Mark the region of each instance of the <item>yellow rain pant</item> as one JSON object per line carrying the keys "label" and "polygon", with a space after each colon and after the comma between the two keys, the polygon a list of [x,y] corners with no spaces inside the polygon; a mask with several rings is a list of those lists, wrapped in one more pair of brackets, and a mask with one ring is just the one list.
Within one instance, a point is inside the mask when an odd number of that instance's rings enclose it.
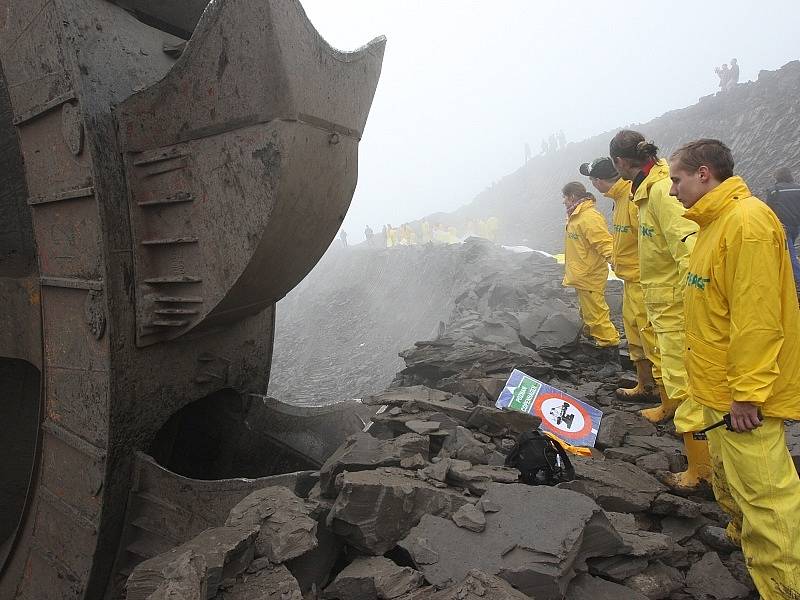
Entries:
{"label": "yellow rain pant", "polygon": [[590,335],[596,340],[598,347],[618,346],[620,340],[619,334],[610,319],[610,311],[602,291],[591,291],[578,289],[577,292],[582,319],[589,330]]}
{"label": "yellow rain pant", "polygon": [[[747,433],[730,432],[721,427],[708,432],[712,461],[721,463],[729,497],[717,500],[726,511],[731,504],[735,506],[732,516],[734,523],[741,522],[741,542],[749,572],[763,600],[794,600],[800,597],[800,480],[786,445],[783,419],[766,417],[758,429]],[[710,424],[720,421],[724,413],[703,406],[705,421]],[[715,472],[715,494],[722,486],[717,481]]]}
{"label": "yellow rain pant", "polygon": [[674,418],[677,434],[698,431],[704,427],[703,413],[699,404],[689,399],[688,378],[685,366],[685,341],[684,306],[681,291],[671,286],[655,286],[644,289],[645,301],[648,317],[656,337],[656,348],[653,352],[658,354],[660,361],[660,373],[663,385],[670,400],[680,402]]}
{"label": "yellow rain pant", "polygon": [[622,314],[625,333],[628,343],[629,354],[631,361],[636,362],[646,358],[650,359],[651,352],[646,346],[646,339],[642,340],[642,332],[647,326],[647,316],[641,284],[637,282],[624,281],[623,308]]}

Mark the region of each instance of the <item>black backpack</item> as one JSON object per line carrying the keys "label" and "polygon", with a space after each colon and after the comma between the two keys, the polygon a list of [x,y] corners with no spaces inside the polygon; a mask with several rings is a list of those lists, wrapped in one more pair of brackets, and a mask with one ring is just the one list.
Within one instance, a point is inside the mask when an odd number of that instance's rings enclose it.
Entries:
{"label": "black backpack", "polygon": [[517,437],[515,446],[506,458],[505,466],[516,468],[521,472],[521,481],[529,485],[554,485],[561,482],[574,480],[575,476],[574,468],[567,453],[559,443],[539,431],[525,431]]}

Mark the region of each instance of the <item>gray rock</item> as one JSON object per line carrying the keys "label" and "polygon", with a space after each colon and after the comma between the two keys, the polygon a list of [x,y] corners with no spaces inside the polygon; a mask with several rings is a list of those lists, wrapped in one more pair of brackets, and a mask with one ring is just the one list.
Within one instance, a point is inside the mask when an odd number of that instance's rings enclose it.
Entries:
{"label": "gray rock", "polygon": [[713,548],[727,553],[739,550],[739,547],[730,540],[724,528],[711,525],[706,525],[699,530],[698,536],[702,542]]}
{"label": "gray rock", "polygon": [[692,518],[700,517],[701,511],[701,506],[697,502],[668,493],[662,493],[656,498],[651,507],[651,512],[658,515]]}
{"label": "gray rock", "polygon": [[670,436],[638,435],[629,434],[625,440],[625,445],[630,446],[639,447],[654,452],[662,451],[668,454],[676,453],[681,454],[683,450],[683,446],[682,442]]}
{"label": "gray rock", "polygon": [[603,579],[589,575],[584,573],[579,575],[571,582],[566,595],[565,600],[647,600],[647,597],[637,591]]}
{"label": "gray rock", "polygon": [[558,487],[582,493],[594,499],[604,509],[615,512],[638,512],[648,510],[657,495],[668,489],[644,470],[626,462],[614,460],[597,460],[589,458],[575,457],[571,460],[575,466],[576,480],[559,484]]}
{"label": "gray rock", "polygon": [[666,565],[660,562],[655,562],[646,568],[642,573],[633,576],[625,580],[624,585],[641,593],[651,600],[662,600],[669,597],[672,593],[682,589],[684,586],[684,578],[680,571],[672,567]]}
{"label": "gray rock", "polygon": [[750,591],[747,587],[737,581],[723,564],[716,553],[710,551],[702,559],[691,566],[686,577],[686,590],[697,600],[730,600],[747,597]]}
{"label": "gray rock", "polygon": [[255,543],[256,556],[266,556],[272,563],[281,563],[300,556],[317,547],[317,521],[309,516],[313,508],[287,488],[276,486],[264,488],[250,494],[237,504],[230,512],[226,525],[233,527],[259,527],[259,533]]}
{"label": "gray rock", "polygon": [[461,582],[424,598],[424,600],[531,600],[528,596],[515,589],[501,578],[476,570],[470,570]]}
{"label": "gray rock", "polygon": [[134,569],[126,584],[127,598],[131,600],[144,600],[150,598],[151,594],[161,594],[165,597],[205,598],[214,596],[223,580],[236,577],[245,571],[254,558],[256,538],[259,534],[259,526],[243,524],[239,526],[227,526],[208,529],[189,541],[169,551],[141,563]]}
{"label": "gray rock", "polygon": [[135,600],[147,600],[154,597],[173,598],[197,598],[203,600],[208,597],[207,584],[207,566],[205,558],[197,553],[192,549],[187,549],[171,555],[167,561],[161,555],[140,563],[131,574],[126,584],[126,599]]}
{"label": "gray rock", "polygon": [[486,526],[486,518],[483,512],[475,506],[470,504],[466,504],[452,515],[452,519],[455,524],[460,527],[475,532],[480,532],[484,530]]}
{"label": "gray rock", "polygon": [[389,550],[415,526],[423,515],[438,515],[447,518],[466,503],[467,499],[459,492],[445,488],[438,488],[417,478],[409,476],[407,471],[389,468],[382,468],[378,470],[344,474],[341,491],[328,517],[328,525],[332,531],[366,554],[381,555]]}
{"label": "gray rock", "polygon": [[330,585],[323,592],[323,598],[333,600],[392,600],[419,588],[422,583],[422,574],[408,567],[400,567],[390,560],[383,557],[363,557],[356,559],[342,571]]}
{"label": "gray rock", "polygon": [[482,496],[490,483],[517,483],[519,479],[519,471],[513,468],[485,465],[472,465],[465,461],[459,461],[453,460],[448,473],[448,483],[454,486],[466,488],[475,495]]}
{"label": "gray rock", "polygon": [[577,569],[583,568],[587,557],[615,555],[623,550],[623,543],[605,515],[595,503],[580,494],[544,486],[528,486],[520,484],[489,484],[483,499],[502,507],[500,512],[486,514],[486,529],[481,533],[474,533],[460,528],[449,520],[426,515],[400,544],[410,555],[427,580],[438,587],[449,585],[463,578],[469,569],[478,569],[490,575],[496,574],[521,591],[542,600],[561,597]]}
{"label": "gray rock", "polygon": [[650,453],[649,451],[644,449],[630,446],[624,446],[622,447],[609,448],[604,451],[605,459],[620,460],[634,464],[635,464],[636,460]]}
{"label": "gray rock", "polygon": [[467,426],[492,436],[500,436],[510,433],[515,435],[538,428],[541,424],[540,418],[530,414],[512,410],[501,410],[493,407],[483,406],[476,406],[467,421]]}
{"label": "gray rock", "polygon": [[641,558],[635,558],[624,555],[618,556],[591,559],[588,563],[590,573],[617,582],[623,582],[627,579],[641,573],[647,568],[649,564],[648,560]]}
{"label": "gray rock", "polygon": [[441,422],[417,419],[412,419],[405,422],[406,426],[411,432],[422,435],[427,435],[440,429]]}
{"label": "gray rock", "polygon": [[324,464],[320,470],[320,482],[322,494],[328,497],[335,497],[338,492],[335,482],[337,476],[345,470],[352,472],[373,469],[379,467],[400,466],[403,459],[409,458],[418,454],[427,459],[429,452],[429,441],[427,437],[411,433],[388,440],[378,440],[368,433],[360,432],[349,437]]}
{"label": "gray rock", "polygon": [[282,565],[271,565],[237,581],[227,590],[218,594],[216,600],[304,600],[299,585],[286,567]]}
{"label": "gray rock", "polygon": [[535,331],[530,326],[520,331],[520,338],[528,345],[540,351],[558,352],[565,348],[573,346],[577,343],[583,324],[577,311],[573,310],[548,315]]}
{"label": "gray rock", "polygon": [[670,461],[666,453],[660,452],[650,454],[646,455],[636,460],[635,464],[640,468],[650,473],[653,473],[670,470]]}
{"label": "gray rock", "polygon": [[696,518],[673,517],[667,517],[662,520],[662,532],[677,542],[682,542],[693,536],[699,529],[709,522],[706,518],[701,516]]}
{"label": "gray rock", "polygon": [[487,444],[477,440],[469,429],[462,427],[456,427],[445,439],[439,456],[454,458],[460,460],[468,461],[473,464],[488,464],[493,455],[498,454],[494,449]]}
{"label": "gray rock", "polygon": [[601,450],[609,448],[622,446],[624,440],[628,433],[627,426],[625,420],[625,413],[619,412],[604,415],[598,433],[596,443],[596,447]]}

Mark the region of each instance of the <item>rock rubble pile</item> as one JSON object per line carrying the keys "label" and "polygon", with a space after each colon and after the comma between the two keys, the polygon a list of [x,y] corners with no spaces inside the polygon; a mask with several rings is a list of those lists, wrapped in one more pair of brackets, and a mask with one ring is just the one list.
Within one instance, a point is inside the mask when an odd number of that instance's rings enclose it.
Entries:
{"label": "rock rubble pile", "polygon": [[[560,287],[560,268],[544,257],[528,255],[502,273],[480,278],[456,299],[452,318],[440,327],[437,336],[401,353],[406,365],[388,390],[363,400],[378,410],[367,430],[347,438],[320,469],[318,482],[304,499],[281,487],[256,491],[231,510],[228,521],[165,554],[140,564],[127,582],[129,600],[168,598],[386,600],[560,599],[713,600],[757,598],[740,550],[723,535],[727,519],[707,490],[694,497],[678,497],[661,482],[665,474],[685,468],[681,445],[668,426],[655,427],[635,414],[641,406],[617,401],[613,391],[626,376],[620,365],[606,362],[581,339],[581,324],[569,293]],[[575,458],[576,479],[553,487],[521,485],[518,471],[502,465],[518,434],[540,425],[535,416],[495,409],[494,402],[514,367],[546,381],[600,409],[604,415],[593,457]],[[800,455],[800,432],[795,425],[789,433],[795,456]]]}

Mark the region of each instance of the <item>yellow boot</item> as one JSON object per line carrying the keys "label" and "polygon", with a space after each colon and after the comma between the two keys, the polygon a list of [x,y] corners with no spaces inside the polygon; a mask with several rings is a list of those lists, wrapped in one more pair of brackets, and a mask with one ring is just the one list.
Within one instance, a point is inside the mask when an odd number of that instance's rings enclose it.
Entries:
{"label": "yellow boot", "polygon": [[685,450],[688,461],[688,469],[681,473],[670,474],[663,482],[674,490],[689,492],[699,487],[702,482],[710,483],[712,471],[711,460],[707,440],[695,440],[692,433],[684,433],[683,437]]}
{"label": "yellow boot", "polygon": [[622,400],[633,401],[644,401],[656,398],[654,392],[656,387],[652,372],[652,363],[646,359],[642,359],[635,362],[637,374],[637,385],[633,388],[618,388],[615,393],[618,398]]}
{"label": "yellow boot", "polygon": [[663,385],[659,385],[658,389],[661,402],[659,406],[640,411],[639,414],[647,420],[655,424],[662,422],[673,417],[678,406],[679,402],[672,401],[668,396]]}

